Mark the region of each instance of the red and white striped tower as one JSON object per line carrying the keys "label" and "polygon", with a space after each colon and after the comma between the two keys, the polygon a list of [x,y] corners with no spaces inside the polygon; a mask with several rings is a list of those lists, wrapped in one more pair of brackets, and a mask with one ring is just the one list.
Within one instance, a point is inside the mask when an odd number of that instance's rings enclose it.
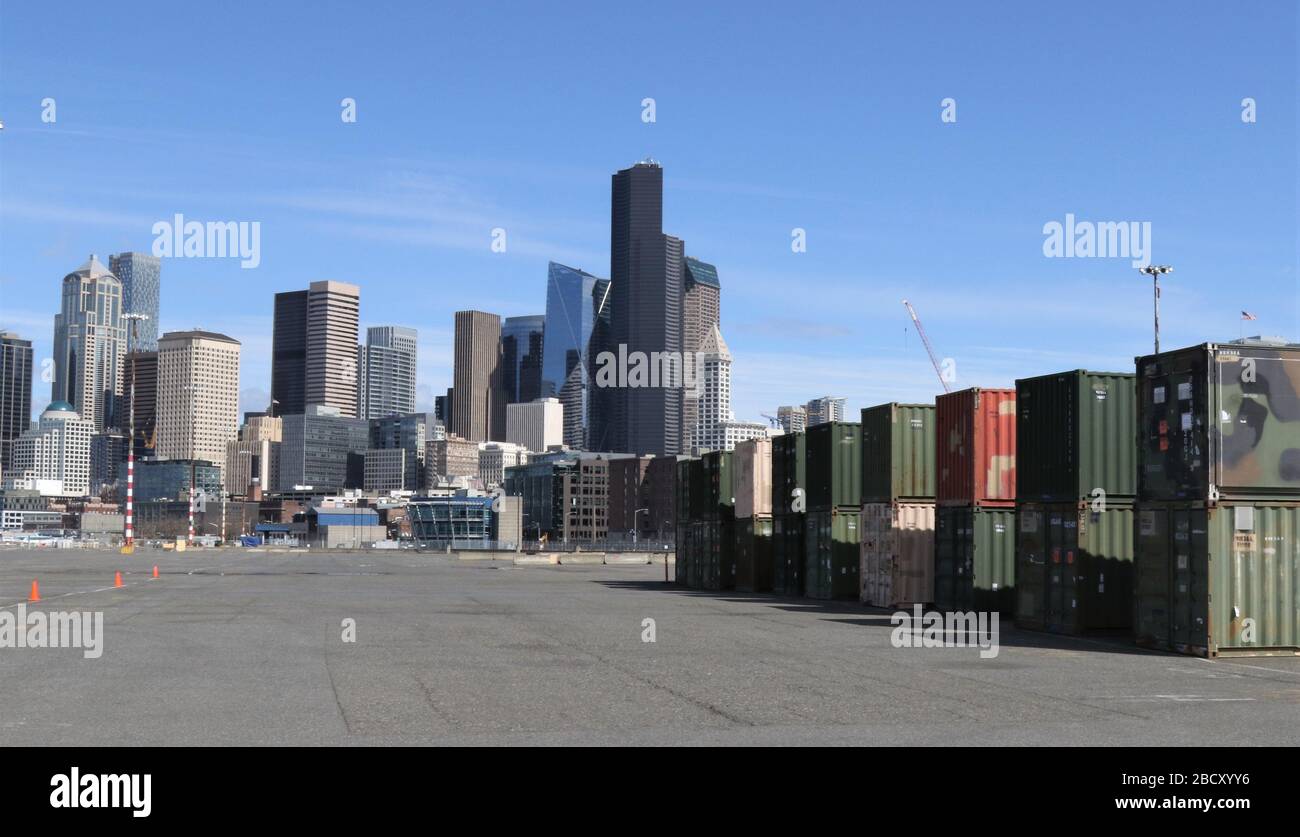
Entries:
{"label": "red and white striped tower", "polygon": [[134,536],[133,527],[134,473],[134,451],[135,433],[134,418],[136,375],[136,361],[135,352],[139,350],[135,340],[137,329],[136,324],[143,319],[147,319],[147,315],[135,313],[126,313],[122,318],[131,320],[132,342],[132,359],[128,438],[127,487],[124,534],[125,547],[129,550],[133,549]]}

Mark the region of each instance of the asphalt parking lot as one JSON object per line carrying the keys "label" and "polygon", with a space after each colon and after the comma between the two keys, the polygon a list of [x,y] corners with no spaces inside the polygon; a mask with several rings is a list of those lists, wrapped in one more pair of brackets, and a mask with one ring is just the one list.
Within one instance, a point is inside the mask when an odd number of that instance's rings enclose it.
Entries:
{"label": "asphalt parking lot", "polygon": [[[0,550],[0,608],[13,611],[39,579],[42,602],[30,609],[104,612],[104,654],[95,660],[72,648],[0,648],[0,745],[636,744],[1015,745],[1027,744],[1224,745],[1300,745],[1300,658],[1276,657],[1209,661],[1138,650],[1118,641],[1068,639],[1002,629],[999,656],[981,660],[976,649],[901,649],[891,647],[889,613],[854,606],[733,593],[702,593],[664,584],[662,566],[523,566],[407,552],[335,553],[252,553],[230,549],[182,553]],[[344,619],[356,620],[356,642],[343,642]],[[643,619],[654,619],[656,642],[643,642]],[[114,572],[123,571],[123,588],[112,588]]]}

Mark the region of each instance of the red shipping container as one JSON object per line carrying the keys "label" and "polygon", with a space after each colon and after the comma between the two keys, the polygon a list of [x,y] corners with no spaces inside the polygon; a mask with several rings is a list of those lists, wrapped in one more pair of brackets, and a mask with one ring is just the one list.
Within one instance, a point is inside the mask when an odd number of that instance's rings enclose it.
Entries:
{"label": "red shipping container", "polygon": [[1016,445],[1016,389],[990,389],[972,388],[939,396],[936,401],[936,500],[942,505],[1013,506],[1016,494],[1015,469]]}

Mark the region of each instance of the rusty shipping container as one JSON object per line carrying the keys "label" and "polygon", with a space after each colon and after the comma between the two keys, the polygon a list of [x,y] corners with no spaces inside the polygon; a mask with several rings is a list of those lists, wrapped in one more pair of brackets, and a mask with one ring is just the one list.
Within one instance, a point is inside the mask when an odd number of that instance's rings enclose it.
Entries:
{"label": "rusty shipping container", "polygon": [[867,503],[862,506],[860,567],[861,601],[866,604],[884,607],[931,603],[934,599],[934,539],[935,503],[901,503]]}
{"label": "rusty shipping container", "polygon": [[747,592],[770,592],[773,588],[773,519],[769,517],[752,517],[737,520],[735,524],[736,541],[735,550],[735,590]]}
{"label": "rusty shipping container", "polygon": [[847,422],[830,422],[811,427],[806,431],[805,476],[807,483],[807,511],[828,511],[834,509],[844,509],[856,513],[861,507],[861,424]]}
{"label": "rusty shipping container", "polygon": [[732,455],[732,474],[735,499],[735,518],[740,519],[759,517],[768,519],[772,514],[772,440],[763,438],[745,441],[737,444]]}
{"label": "rusty shipping container", "polygon": [[1300,502],[1272,501],[1266,502],[1205,504],[1172,502],[1139,503],[1136,514],[1136,640],[1142,645],[1200,656],[1237,655],[1300,655]]}
{"label": "rusty shipping container", "polygon": [[936,400],[936,497],[939,505],[970,506],[1012,506],[1016,498],[1016,413],[1015,390],[972,388],[939,396]]}
{"label": "rusty shipping container", "polygon": [[1137,417],[1135,374],[1074,370],[1016,381],[1016,490],[1019,503],[1066,503],[1086,498],[1103,497],[1118,501],[1135,496],[1137,487],[1136,440]]}
{"label": "rusty shipping container", "polygon": [[862,441],[862,498],[865,503],[881,503],[916,500],[933,501],[935,494],[935,405],[889,403],[863,409],[861,413]]}
{"label": "rusty shipping container", "polygon": [[772,439],[772,512],[774,516],[802,513],[806,508],[806,481],[805,477],[806,437],[804,433],[778,435]]}
{"label": "rusty shipping container", "polygon": [[1246,341],[1226,344],[1206,344],[1137,358],[1139,496],[1144,500],[1170,501],[1185,500],[1213,503],[1230,500],[1300,499],[1300,346]]}
{"label": "rusty shipping container", "polygon": [[806,514],[780,514],[773,517],[772,552],[773,579],[772,588],[775,593],[793,596],[801,596],[804,592],[804,578]]}
{"label": "rusty shipping container", "polygon": [[1047,504],[1019,504],[1016,510],[1016,623],[1018,627],[1067,634],[1131,631],[1133,618],[1133,530],[1134,512],[1131,500],[1127,503],[1112,499],[1104,503],[1093,501]]}
{"label": "rusty shipping container", "polygon": [[999,507],[940,506],[936,508],[935,531],[935,606],[940,610],[998,612],[1004,620],[1013,618],[1015,605],[1015,509]]}

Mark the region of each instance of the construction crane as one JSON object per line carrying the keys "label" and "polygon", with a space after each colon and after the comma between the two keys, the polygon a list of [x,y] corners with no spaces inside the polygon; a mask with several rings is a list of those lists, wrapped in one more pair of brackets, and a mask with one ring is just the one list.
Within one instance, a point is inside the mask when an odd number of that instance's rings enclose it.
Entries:
{"label": "construction crane", "polygon": [[951,391],[949,383],[945,377],[938,360],[915,310],[908,300],[904,299],[902,303],[906,308],[913,322],[927,352],[946,394]]}
{"label": "construction crane", "polygon": [[772,428],[782,427],[780,420],[775,416],[765,413],[759,413],[763,418],[767,419]]}

